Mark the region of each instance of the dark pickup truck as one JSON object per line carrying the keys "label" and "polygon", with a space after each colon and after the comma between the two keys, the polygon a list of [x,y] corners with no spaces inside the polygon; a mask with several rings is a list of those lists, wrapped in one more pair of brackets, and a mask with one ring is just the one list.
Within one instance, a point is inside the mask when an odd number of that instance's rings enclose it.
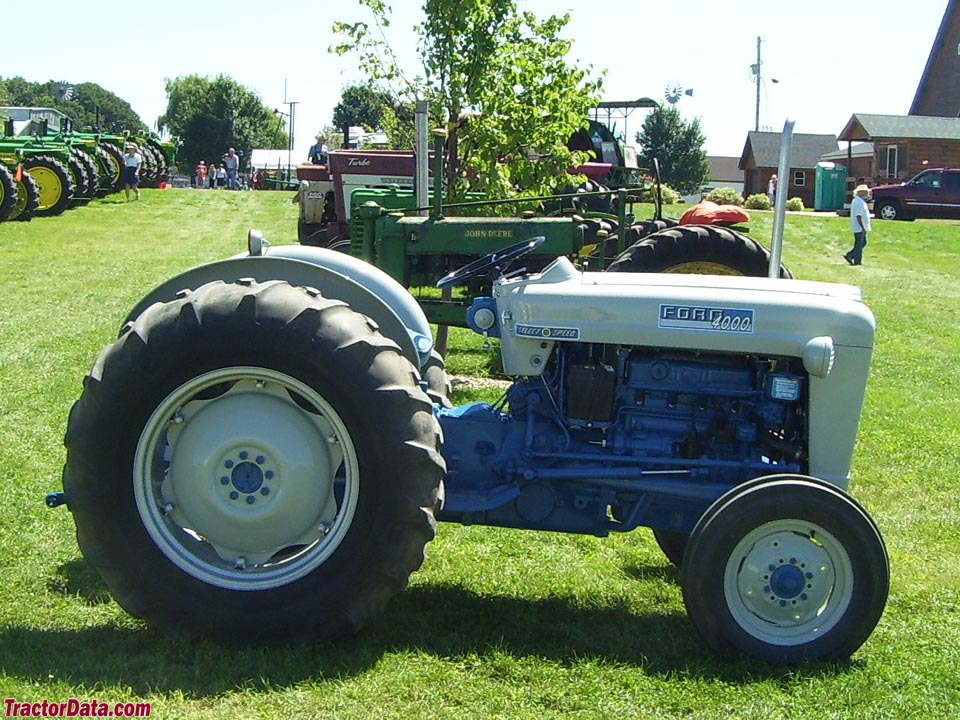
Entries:
{"label": "dark pickup truck", "polygon": [[875,217],[887,220],[911,220],[917,218],[960,218],[960,168],[936,168],[923,171],[910,180],[901,184],[876,186],[870,190],[873,198]]}

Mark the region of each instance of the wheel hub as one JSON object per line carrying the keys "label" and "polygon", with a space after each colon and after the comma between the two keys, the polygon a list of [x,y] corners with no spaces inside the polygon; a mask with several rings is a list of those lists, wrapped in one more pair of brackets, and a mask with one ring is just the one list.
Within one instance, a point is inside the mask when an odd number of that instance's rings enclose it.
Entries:
{"label": "wheel hub", "polygon": [[763,526],[749,533],[740,541],[729,559],[725,573],[726,595],[729,609],[742,627],[758,637],[776,637],[776,643],[787,644],[806,642],[820,634],[838,621],[852,591],[850,561],[835,539],[820,528],[794,520],[781,520]]}
{"label": "wheel hub", "polygon": [[772,573],[770,580],[771,592],[779,598],[792,599],[798,596],[805,600],[803,591],[807,577],[813,578],[812,573],[805,573],[794,565],[788,565],[775,568]]}
{"label": "wheel hub", "polygon": [[356,496],[356,462],[348,435],[338,416],[320,396],[291,377],[258,368],[235,368],[208,373],[173,392],[148,421],[138,449],[138,505],[147,528],[162,549],[187,571],[216,584],[249,588],[277,581],[240,579],[252,573],[291,580],[333,550],[345,531],[344,514],[352,514]]}
{"label": "wheel hub", "polygon": [[221,557],[231,562],[242,555],[248,564],[263,562],[284,547],[316,541],[319,526],[331,523],[336,508],[332,493],[334,476],[342,458],[324,438],[333,431],[321,416],[311,416],[293,404],[284,389],[275,385],[240,381],[222,395],[211,400],[194,400],[184,405],[168,433],[171,460],[170,471],[163,485],[163,498],[174,506],[173,520],[211,542]]}

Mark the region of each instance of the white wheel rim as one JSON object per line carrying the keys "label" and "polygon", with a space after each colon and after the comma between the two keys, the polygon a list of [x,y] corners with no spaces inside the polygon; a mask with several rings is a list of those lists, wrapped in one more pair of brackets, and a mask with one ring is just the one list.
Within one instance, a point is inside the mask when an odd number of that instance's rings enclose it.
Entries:
{"label": "white wheel rim", "polygon": [[827,634],[843,617],[852,600],[854,576],[849,554],[837,538],[818,525],[800,520],[786,519],[768,523],[755,529],[742,538],[729,557],[724,572],[724,593],[728,608],[737,624],[747,633],[760,641],[779,646],[795,646],[810,642]]}
{"label": "white wheel rim", "polygon": [[235,590],[262,590],[286,585],[310,573],[330,557],[348,532],[357,505],[359,473],[356,451],[342,418],[315,390],[288,375],[260,367],[231,367],[198,375],[169,394],[148,419],[138,444],[134,467],[134,487],[137,507],[147,532],[167,558],[182,570],[208,584]]}

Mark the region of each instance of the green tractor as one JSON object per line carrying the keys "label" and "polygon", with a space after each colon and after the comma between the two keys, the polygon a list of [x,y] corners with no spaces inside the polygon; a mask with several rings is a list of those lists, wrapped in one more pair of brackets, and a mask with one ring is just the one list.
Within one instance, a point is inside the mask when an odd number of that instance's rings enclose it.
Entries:
{"label": "green tractor", "polygon": [[38,187],[31,174],[18,163],[11,166],[6,165],[4,159],[0,155],[0,221],[28,221],[33,218],[40,201],[40,196]]}
{"label": "green tractor", "polygon": [[38,198],[35,214],[43,216],[60,214],[71,206],[79,188],[81,193],[88,192],[89,177],[84,167],[73,153],[69,145],[37,134],[23,135],[13,135],[13,119],[8,119],[4,124],[4,134],[0,141],[0,162],[9,168],[19,166],[28,172],[36,186]]}
{"label": "green tractor", "polygon": [[[75,132],[72,127],[72,120],[61,112],[53,108],[39,107],[0,107],[0,112],[7,116],[4,128],[4,137],[22,139],[26,138],[41,139],[44,143],[63,144],[69,149],[70,157],[64,159],[75,188],[72,204],[87,202],[96,197],[102,197],[114,190],[119,182],[119,164],[123,156],[119,148],[106,148],[102,146],[99,134]],[[17,133],[14,125],[14,120],[24,123]]]}

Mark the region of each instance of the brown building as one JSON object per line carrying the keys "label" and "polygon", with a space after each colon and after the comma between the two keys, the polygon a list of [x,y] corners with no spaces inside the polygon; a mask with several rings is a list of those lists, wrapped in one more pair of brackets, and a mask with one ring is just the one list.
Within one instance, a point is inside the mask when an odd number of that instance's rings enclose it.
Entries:
{"label": "brown building", "polygon": [[[794,133],[792,141],[788,178],[778,178],[778,193],[787,192],[787,198],[800,197],[806,207],[814,207],[815,193],[815,169],[822,156],[838,149],[837,137],[832,135],[808,134]],[[766,192],[770,177],[778,172],[782,133],[750,131],[738,166],[744,176],[744,197]]]}
{"label": "brown building", "polygon": [[[862,182],[871,185],[905,181],[924,169],[934,167],[960,167],[960,118],[854,114],[840,133],[839,140],[847,142],[850,148],[854,142],[871,142],[874,148],[872,160],[863,176],[848,174],[848,186]],[[848,164],[841,159],[841,164]]]}
{"label": "brown building", "polygon": [[849,148],[845,147],[821,157],[821,162],[832,162],[838,165],[842,165],[846,170],[849,185],[855,185],[865,182],[864,178],[873,177],[874,159],[874,148],[872,143],[864,142],[854,144]]}
{"label": "brown building", "polygon": [[947,6],[935,39],[909,112],[910,116],[927,116],[957,118],[960,114],[960,0],[948,0]]}

